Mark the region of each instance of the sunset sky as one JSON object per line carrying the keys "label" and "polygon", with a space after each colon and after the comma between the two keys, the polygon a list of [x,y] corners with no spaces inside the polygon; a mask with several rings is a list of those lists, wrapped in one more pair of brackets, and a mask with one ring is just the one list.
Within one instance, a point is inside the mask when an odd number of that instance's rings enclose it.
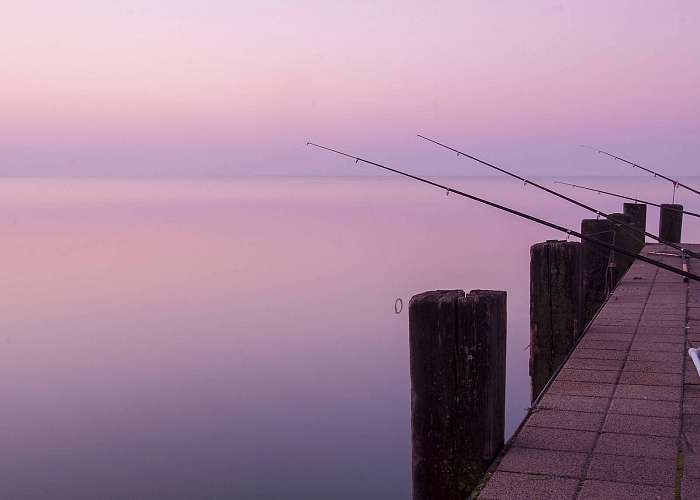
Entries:
{"label": "sunset sky", "polygon": [[578,146],[583,143],[611,149],[647,165],[677,175],[697,175],[700,150],[700,1],[456,1],[452,2],[326,1],[63,0],[55,2],[29,0],[5,3],[0,14],[0,176],[124,176],[347,175],[357,170],[347,161],[304,147],[310,139],[425,174],[487,174],[483,169],[416,140],[416,132],[432,136],[526,174],[631,174],[631,170]]}

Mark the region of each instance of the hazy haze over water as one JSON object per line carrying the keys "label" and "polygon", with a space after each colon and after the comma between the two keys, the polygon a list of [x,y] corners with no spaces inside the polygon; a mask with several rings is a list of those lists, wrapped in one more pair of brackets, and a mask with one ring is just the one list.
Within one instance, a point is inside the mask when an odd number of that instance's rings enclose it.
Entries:
{"label": "hazy haze over water", "polygon": [[[3,409],[0,426],[4,452],[0,461],[0,497],[18,499],[64,498],[167,499],[406,499],[410,489],[410,460],[407,313],[393,314],[394,299],[437,288],[494,288],[509,292],[507,430],[512,433],[530,400],[527,369],[529,245],[562,235],[436,190],[397,179],[307,179],[173,180],[64,180],[8,179],[0,181],[0,217],[4,230],[3,258],[5,293],[0,301],[0,399]],[[454,178],[441,181],[576,228],[586,213],[511,180],[492,178]],[[580,179],[582,183],[668,202],[671,190],[657,179]],[[610,212],[622,207],[615,199],[559,189]],[[686,217],[684,239],[700,242],[700,224]],[[700,210],[697,198],[678,193],[689,209]],[[657,212],[650,208],[648,228],[656,232]]]}

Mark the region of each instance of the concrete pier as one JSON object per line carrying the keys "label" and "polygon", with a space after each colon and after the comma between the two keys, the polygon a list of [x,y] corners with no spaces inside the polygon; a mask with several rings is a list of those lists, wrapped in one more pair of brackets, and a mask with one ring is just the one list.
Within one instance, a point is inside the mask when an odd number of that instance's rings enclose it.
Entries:
{"label": "concrete pier", "polygon": [[[649,498],[659,499],[700,498],[700,380],[687,353],[688,346],[700,346],[700,282],[685,283],[681,277],[637,260],[584,333],[569,359],[534,404],[525,421],[496,460],[478,493],[479,499],[572,499],[605,498],[626,499]],[[663,245],[649,244],[644,247],[643,254],[681,268],[681,259],[672,255],[655,255],[654,251],[675,254],[679,252]],[[690,272],[700,273],[700,262],[690,259]],[[700,245],[687,245],[691,250],[700,251]]]}

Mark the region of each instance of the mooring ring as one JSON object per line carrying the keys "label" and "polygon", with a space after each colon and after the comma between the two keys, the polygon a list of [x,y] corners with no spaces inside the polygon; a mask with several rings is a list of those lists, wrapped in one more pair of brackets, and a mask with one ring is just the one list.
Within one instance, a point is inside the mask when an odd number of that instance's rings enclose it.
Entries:
{"label": "mooring ring", "polygon": [[394,305],[395,312],[396,314],[400,314],[402,312],[403,306],[403,302],[401,298],[397,298]]}

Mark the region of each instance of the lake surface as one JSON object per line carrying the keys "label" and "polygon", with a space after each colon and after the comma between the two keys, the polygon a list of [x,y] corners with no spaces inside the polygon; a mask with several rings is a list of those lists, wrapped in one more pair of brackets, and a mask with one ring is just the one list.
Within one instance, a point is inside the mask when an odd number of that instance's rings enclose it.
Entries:
{"label": "lake surface", "polygon": [[[529,245],[564,235],[428,187],[393,178],[217,180],[0,180],[4,293],[0,302],[0,498],[25,499],[408,499],[410,494],[410,411],[407,309],[395,315],[394,300],[435,288],[499,289],[508,291],[507,433],[515,430],[529,403],[528,351]],[[586,212],[506,178],[453,178],[440,181],[576,229]],[[647,177],[574,179],[573,181],[669,203],[670,185]],[[557,186],[563,192],[608,211],[621,211],[621,201]],[[700,242],[700,222],[685,217],[684,240]],[[700,211],[700,197],[678,193],[689,209]],[[656,233],[659,212],[650,206],[648,228]]]}

